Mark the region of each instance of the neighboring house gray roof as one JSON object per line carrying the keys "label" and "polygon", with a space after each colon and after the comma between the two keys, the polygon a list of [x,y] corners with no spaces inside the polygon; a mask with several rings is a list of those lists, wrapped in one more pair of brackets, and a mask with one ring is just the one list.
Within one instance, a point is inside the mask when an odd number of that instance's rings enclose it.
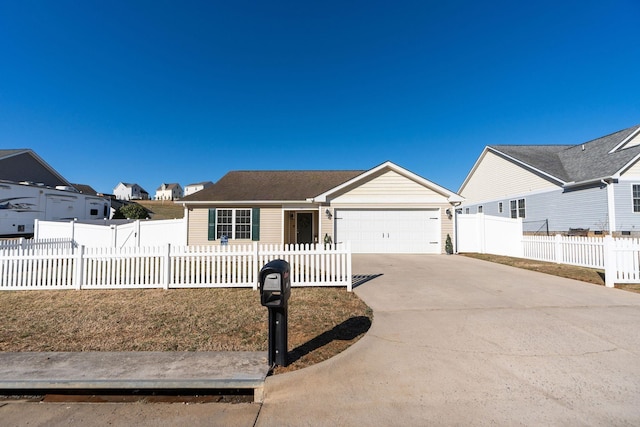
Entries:
{"label": "neighboring house gray roof", "polygon": [[156,191],[164,191],[171,190],[175,188],[181,188],[179,184],[177,183],[163,183],[158,187]]}
{"label": "neighboring house gray roof", "polygon": [[[144,193],[148,194],[147,191],[142,188],[142,187],[135,183],[129,183],[121,182],[117,185],[121,184],[126,187],[129,188],[133,188],[134,186],[138,186],[140,189],[142,193]],[[117,186],[116,187],[117,189]]]}
{"label": "neighboring house gray roof", "polygon": [[97,195],[97,191],[90,186],[89,185],[79,184],[72,184],[73,187],[77,189],[80,193],[93,195]]}
{"label": "neighboring house gray roof", "polygon": [[207,187],[214,184],[213,183],[212,181],[203,181],[203,182],[188,184],[187,187],[200,186]]}
{"label": "neighboring house gray roof", "polygon": [[68,186],[71,184],[34,152],[30,149],[5,149],[0,151],[0,179],[16,182],[26,181],[43,184],[50,187],[61,186]]}
{"label": "neighboring house gray roof", "polygon": [[591,141],[576,145],[492,145],[487,147],[492,150],[504,154],[556,178],[564,183],[581,182],[613,176],[640,154],[640,146],[635,146],[612,151],[640,127],[637,125]]}
{"label": "neighboring house gray roof", "polygon": [[184,198],[182,201],[300,201],[312,198],[348,181],[365,172],[361,170],[354,170],[350,171],[231,171],[224,176],[216,183],[202,190]]}

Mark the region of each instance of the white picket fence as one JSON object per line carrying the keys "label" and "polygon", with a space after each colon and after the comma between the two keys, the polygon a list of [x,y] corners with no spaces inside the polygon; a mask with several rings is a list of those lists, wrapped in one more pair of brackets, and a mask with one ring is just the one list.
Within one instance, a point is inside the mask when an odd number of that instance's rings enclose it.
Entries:
{"label": "white picket fence", "polygon": [[553,236],[522,236],[522,257],[530,259],[601,269],[605,271],[605,285],[613,288],[615,283],[623,284],[628,283],[640,283],[640,239],[634,238],[615,238],[610,236],[598,237],[565,236],[557,235]]}
{"label": "white picket fence", "polygon": [[0,255],[4,250],[17,249],[27,250],[34,249],[57,248],[73,248],[77,246],[71,239],[63,238],[33,239],[17,238],[16,239],[0,240]]}
{"label": "white picket fence", "polygon": [[349,243],[332,245],[260,245],[255,243],[251,245],[217,246],[176,246],[168,245],[149,247],[102,248],[76,247],[24,247],[0,248],[0,290],[83,289],[150,288],[241,287],[257,289],[260,269],[270,260],[283,259],[289,262],[291,286],[345,286],[348,291],[352,291],[352,273],[351,252]]}

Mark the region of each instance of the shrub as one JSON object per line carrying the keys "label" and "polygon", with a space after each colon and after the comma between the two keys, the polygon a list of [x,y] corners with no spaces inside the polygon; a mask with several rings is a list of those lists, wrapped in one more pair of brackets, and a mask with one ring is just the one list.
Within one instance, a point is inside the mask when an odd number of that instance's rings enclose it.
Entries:
{"label": "shrub", "polygon": [[445,250],[447,254],[451,254],[453,253],[453,249],[452,240],[449,234],[448,233],[446,238],[445,245]]}
{"label": "shrub", "polygon": [[129,219],[145,219],[149,218],[148,211],[142,206],[136,203],[131,203],[122,206],[116,211],[114,215],[114,219],[124,218]]}

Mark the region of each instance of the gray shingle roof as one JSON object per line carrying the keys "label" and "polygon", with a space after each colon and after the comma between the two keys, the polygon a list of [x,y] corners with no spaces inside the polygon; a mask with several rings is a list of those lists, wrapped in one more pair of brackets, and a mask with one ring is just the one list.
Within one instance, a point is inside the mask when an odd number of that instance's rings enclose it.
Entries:
{"label": "gray shingle roof", "polygon": [[300,201],[317,196],[365,172],[361,170],[353,171],[231,171],[224,176],[216,183],[200,191],[186,197],[181,201]]}
{"label": "gray shingle roof", "polygon": [[14,154],[23,152],[27,151],[31,151],[28,149],[0,149],[0,159]]}
{"label": "gray shingle roof", "polygon": [[610,152],[617,146],[638,129],[640,125],[637,125],[591,141],[576,145],[491,145],[489,148],[516,159],[534,168],[552,176],[566,183],[571,182],[579,182],[612,176],[618,172],[634,158],[640,154],[640,146],[632,147]]}

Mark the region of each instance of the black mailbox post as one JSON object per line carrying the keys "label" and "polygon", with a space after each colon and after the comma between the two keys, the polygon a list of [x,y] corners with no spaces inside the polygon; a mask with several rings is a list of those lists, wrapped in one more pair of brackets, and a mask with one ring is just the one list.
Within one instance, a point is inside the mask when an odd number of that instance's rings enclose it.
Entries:
{"label": "black mailbox post", "polygon": [[288,338],[288,302],[291,292],[289,263],[283,260],[274,260],[264,265],[259,274],[261,304],[268,308],[269,320],[269,338],[268,363],[272,366],[275,364],[282,366],[287,366]]}

